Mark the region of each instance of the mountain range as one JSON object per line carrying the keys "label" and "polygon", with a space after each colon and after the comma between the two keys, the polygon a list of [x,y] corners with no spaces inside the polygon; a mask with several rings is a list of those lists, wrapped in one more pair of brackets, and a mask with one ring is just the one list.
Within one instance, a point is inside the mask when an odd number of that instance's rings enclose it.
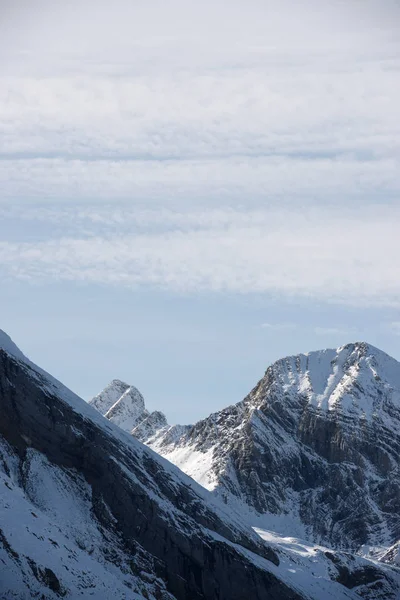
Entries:
{"label": "mountain range", "polygon": [[244,400],[191,426],[169,425],[161,412],[147,412],[142,395],[133,387],[116,379],[88,404],[24,356],[6,334],[0,334],[0,599],[111,598],[166,600],[262,600],[400,599],[400,572],[397,567],[399,539],[399,456],[400,364],[368,344],[351,344],[334,351],[325,351],[283,359],[268,368],[263,378]]}

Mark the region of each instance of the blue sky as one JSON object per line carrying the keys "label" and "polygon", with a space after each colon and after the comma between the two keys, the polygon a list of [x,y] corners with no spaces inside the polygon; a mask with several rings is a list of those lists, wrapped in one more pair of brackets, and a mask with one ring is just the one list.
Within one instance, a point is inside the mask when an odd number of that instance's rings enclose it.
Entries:
{"label": "blue sky", "polygon": [[400,241],[399,236],[400,44],[397,33],[400,10],[397,2],[294,2],[276,0],[241,2],[168,2],[72,2],[63,6],[39,0],[34,8],[0,1],[4,16],[0,25],[0,228],[1,326],[31,358],[87,399],[116,376],[140,387],[150,408],[164,409],[171,422],[190,422],[242,398],[261,377],[269,363],[280,356],[365,339],[400,359]]}

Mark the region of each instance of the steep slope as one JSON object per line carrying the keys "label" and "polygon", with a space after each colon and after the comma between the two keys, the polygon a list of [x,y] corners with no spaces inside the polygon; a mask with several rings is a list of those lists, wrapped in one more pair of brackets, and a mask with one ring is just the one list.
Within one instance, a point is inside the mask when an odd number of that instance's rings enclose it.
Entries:
{"label": "steep slope", "polygon": [[232,506],[249,507],[252,521],[270,529],[298,536],[333,547],[362,552],[370,550],[377,555],[400,539],[400,364],[381,351],[365,343],[355,343],[339,348],[281,359],[267,369],[264,377],[242,402],[212,415],[176,436],[171,428],[145,440],[149,445]]}
{"label": "steep slope", "polygon": [[148,600],[348,600],[362,597],[368,600],[395,600],[400,594],[400,575],[393,567],[318,548],[307,547],[298,542],[278,541],[265,531],[254,532],[241,523],[242,519],[183,473],[110,422],[8,344],[3,349],[0,336],[0,600],[76,598],[108,600],[113,597],[129,600],[144,598]]}
{"label": "steep slope", "polygon": [[[285,583],[285,572],[280,572],[278,554],[255,533],[240,524],[240,519],[220,505],[210,494],[174,467],[107,420],[58,382],[16,352],[10,353],[0,346],[0,475],[0,599],[19,598],[101,598],[202,599],[253,599],[300,600],[308,596],[290,582]],[[355,598],[354,594],[333,578],[324,581],[327,598]],[[385,582],[393,598],[400,583],[390,568],[384,566],[377,576]],[[352,567],[354,577],[365,570],[365,564],[357,564]]]}
{"label": "steep slope", "polygon": [[156,434],[160,430],[168,426],[165,416],[160,411],[156,411],[149,413],[145,407],[144,398],[137,388],[129,385],[117,379],[115,379],[101,392],[88,402],[96,409],[109,420],[117,425],[124,430],[130,432],[136,428],[136,432],[135,437],[142,435],[147,438]]}

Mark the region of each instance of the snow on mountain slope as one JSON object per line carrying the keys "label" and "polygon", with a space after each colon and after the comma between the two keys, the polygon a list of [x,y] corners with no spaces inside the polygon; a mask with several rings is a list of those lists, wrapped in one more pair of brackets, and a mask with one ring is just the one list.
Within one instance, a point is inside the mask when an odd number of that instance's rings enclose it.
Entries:
{"label": "snow on mountain slope", "polygon": [[379,560],[382,562],[392,564],[400,568],[400,541],[397,542],[383,553],[380,552]]}
{"label": "snow on mountain slope", "polygon": [[131,432],[134,437],[140,440],[149,438],[157,434],[161,431],[164,431],[168,426],[168,424],[165,416],[162,412],[158,411],[154,411],[144,418],[133,428]]}
{"label": "snow on mountain slope", "polygon": [[278,361],[268,368],[263,378],[243,401],[212,415],[189,428],[180,436],[170,436],[167,429],[145,441],[154,449],[230,505],[250,513],[249,518],[261,528],[277,528],[283,534],[287,532],[284,522],[288,519],[298,534],[317,543],[355,551],[367,546],[386,549],[400,539],[400,363],[367,343],[354,343],[339,348],[290,357]]}
{"label": "snow on mountain slope", "polygon": [[[400,575],[392,566],[331,553],[329,559],[335,566],[330,570],[303,559],[300,576],[296,577],[285,546],[249,529],[242,517],[168,462],[141,444],[32,363],[0,349],[0,600],[39,598],[43,600],[117,597],[122,599],[175,600],[312,600],[396,600],[400,592]],[[172,438],[176,439],[187,430],[177,428]]]}
{"label": "snow on mountain slope", "polygon": [[95,598],[99,600],[109,600],[112,596],[128,600],[159,597],[172,600],[161,580],[157,579],[151,562],[143,551],[135,559],[136,565],[132,569],[132,559],[116,534],[101,525],[94,515],[90,487],[83,477],[71,470],[63,470],[49,463],[42,453],[29,449],[23,465],[23,484],[18,469],[20,464],[11,447],[2,439],[0,445],[2,464],[0,471],[0,598],[7,600],[27,600],[31,598]]}
{"label": "snow on mountain slope", "polygon": [[[334,552],[328,548],[310,544],[309,542],[291,537],[283,537],[271,531],[255,528],[256,532],[270,545],[279,551],[280,563],[280,569],[285,570],[288,579],[294,582],[298,589],[302,589],[303,593],[322,600],[335,599],[341,594],[341,587],[354,567],[354,557],[346,553]],[[351,589],[363,596],[369,595],[374,600],[386,600],[392,593],[392,584],[389,571],[377,580],[377,564],[357,557],[357,562],[362,569],[354,580]],[[336,582],[336,586],[332,586],[332,580]]]}
{"label": "snow on mountain slope", "polygon": [[147,438],[153,435],[159,430],[167,426],[167,422],[165,416],[159,411],[155,411],[151,414],[146,410],[144,399],[138,389],[115,378],[102,392],[89,401],[89,404],[95,408],[109,420],[117,425],[126,431],[131,432],[136,428],[135,436],[139,439],[141,435]]}
{"label": "snow on mountain slope", "polygon": [[[108,598],[118,593],[121,598],[132,599],[138,597],[163,600],[197,600],[218,597],[222,600],[264,599],[266,592],[272,600],[302,600],[304,596],[278,576],[279,557],[253,532],[240,522],[240,518],[176,468],[116,426],[31,362],[0,349],[0,470],[1,474],[0,497],[1,524],[0,539],[0,596],[3,600],[39,597],[43,600],[58,598]],[[348,592],[343,587],[343,599]]]}
{"label": "snow on mountain slope", "polygon": [[384,405],[386,398],[395,406],[400,407],[400,365],[397,361],[378,349],[365,343],[347,345],[334,350],[327,350],[286,358],[274,364],[277,380],[284,393],[297,395],[307,398],[309,404],[322,411],[330,412],[335,411],[342,416],[362,418],[371,421],[378,416],[384,420],[387,415]]}
{"label": "snow on mountain slope", "polygon": [[131,388],[134,396],[136,396],[138,402],[138,406],[143,412],[144,408],[144,400],[139,391],[126,383],[114,378],[102,391],[89,401],[89,404],[98,410],[101,414],[105,415],[112,406],[122,397],[125,392]]}

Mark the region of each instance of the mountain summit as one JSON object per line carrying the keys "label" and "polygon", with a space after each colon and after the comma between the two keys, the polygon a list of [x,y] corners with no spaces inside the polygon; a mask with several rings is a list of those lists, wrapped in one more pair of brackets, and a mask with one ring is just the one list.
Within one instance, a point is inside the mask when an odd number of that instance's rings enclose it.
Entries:
{"label": "mountain summit", "polygon": [[151,414],[145,407],[144,398],[137,388],[121,381],[122,380],[115,379],[101,392],[88,402],[108,419],[126,431],[133,432],[136,428],[140,426],[140,431],[145,432],[145,437],[149,437],[156,434],[160,430],[168,426],[165,415],[159,411],[155,411]]}

